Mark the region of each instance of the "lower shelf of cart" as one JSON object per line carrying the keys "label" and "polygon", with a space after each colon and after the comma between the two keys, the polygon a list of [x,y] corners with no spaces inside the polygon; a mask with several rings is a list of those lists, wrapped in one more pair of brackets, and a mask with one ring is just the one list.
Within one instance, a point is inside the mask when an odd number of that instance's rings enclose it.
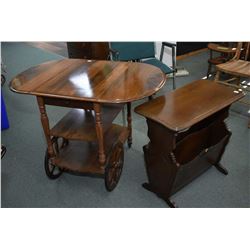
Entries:
{"label": "lower shelf of cart", "polygon": [[[88,111],[81,109],[72,109],[51,129],[50,134],[56,137],[62,137],[66,139],[72,140],[95,141],[97,140],[97,137],[95,123],[95,114],[93,110]],[[113,121],[118,114],[122,109],[124,105],[122,104],[106,104],[102,106],[102,111],[101,115],[103,134],[111,127]]]}
{"label": "lower shelf of cart", "polygon": [[[65,148],[61,149],[59,153],[54,160],[54,164],[60,168],[64,170],[73,172],[81,174],[87,174],[102,175],[104,174],[105,166],[100,166],[98,159],[98,143],[96,142],[73,141],[69,141],[69,144]],[[120,140],[123,144],[128,136],[128,128],[113,124],[111,128],[107,131],[104,137],[104,144],[106,159],[108,159],[108,156],[111,152],[112,147],[114,143]]]}

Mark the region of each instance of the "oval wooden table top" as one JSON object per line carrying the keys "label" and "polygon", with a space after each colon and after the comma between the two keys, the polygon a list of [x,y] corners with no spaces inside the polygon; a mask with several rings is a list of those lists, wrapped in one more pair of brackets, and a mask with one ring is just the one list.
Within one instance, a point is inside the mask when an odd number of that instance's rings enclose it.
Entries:
{"label": "oval wooden table top", "polygon": [[164,84],[166,80],[166,75],[158,68],[149,64],[130,62],[98,61],[79,59],[62,59],[64,60],[51,61],[32,67],[16,76],[10,83],[10,87],[12,91],[20,93],[46,97],[60,98],[105,103],[120,103],[129,102],[150,96],[159,90]]}

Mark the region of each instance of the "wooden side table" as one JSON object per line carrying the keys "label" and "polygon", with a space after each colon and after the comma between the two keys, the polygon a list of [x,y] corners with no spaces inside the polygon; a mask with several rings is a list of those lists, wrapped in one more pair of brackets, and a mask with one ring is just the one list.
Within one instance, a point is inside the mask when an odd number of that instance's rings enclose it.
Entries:
{"label": "wooden side table", "polygon": [[244,96],[244,93],[236,91],[232,88],[212,81],[204,80],[198,80],[183,87],[152,100],[135,108],[135,112],[145,117],[148,125],[148,134],[150,142],[143,147],[148,179],[148,183],[143,184],[144,188],[155,193],[161,198],[165,200],[170,207],[175,207],[174,203],[170,201],[171,195],[178,191],[213,165],[224,174],[229,173],[220,163],[221,158],[231,135],[224,121],[227,118],[230,105]]}
{"label": "wooden side table", "polygon": [[[63,60],[47,62],[29,69],[16,76],[11,82],[11,90],[18,93],[28,94],[36,96],[40,112],[41,120],[47,144],[47,149],[45,153],[45,169],[47,176],[51,179],[55,179],[59,177],[63,171],[83,175],[87,175],[103,177],[105,180],[105,186],[108,191],[112,191],[116,186],[118,182],[122,171],[124,155],[123,145],[127,139],[129,148],[132,143],[132,129],[131,102],[145,97],[149,97],[160,89],[165,83],[166,77],[161,70],[151,65],[140,63],[82,60],[84,59],[63,59]],[[46,105],[51,105],[71,108],[68,114],[64,117],[51,129],[49,125],[49,120],[46,110]],[[127,107],[127,125],[122,126],[112,123],[125,104]]]}

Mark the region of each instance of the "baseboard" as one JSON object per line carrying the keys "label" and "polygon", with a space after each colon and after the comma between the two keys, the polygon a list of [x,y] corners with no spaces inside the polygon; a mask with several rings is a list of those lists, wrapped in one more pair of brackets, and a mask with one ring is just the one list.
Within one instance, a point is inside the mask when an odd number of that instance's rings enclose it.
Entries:
{"label": "baseboard", "polygon": [[[184,67],[178,66],[177,65],[176,70],[177,70],[175,74],[175,77],[186,76],[190,75],[189,74],[189,73]],[[173,78],[173,73],[172,73],[168,75],[169,78]]]}

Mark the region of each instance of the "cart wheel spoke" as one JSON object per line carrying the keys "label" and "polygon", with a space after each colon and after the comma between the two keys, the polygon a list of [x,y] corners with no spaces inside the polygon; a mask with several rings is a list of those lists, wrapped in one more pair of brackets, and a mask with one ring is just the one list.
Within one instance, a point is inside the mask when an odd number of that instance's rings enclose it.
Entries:
{"label": "cart wheel spoke", "polygon": [[[45,171],[48,178],[53,179],[57,179],[62,173],[63,172],[59,167],[52,163],[52,161],[50,155],[48,154],[48,150],[46,150],[44,162]],[[59,148],[61,148],[62,146],[59,147],[59,138],[57,137],[53,137],[51,140],[53,144],[53,148],[55,153],[58,154],[59,152]],[[62,144],[63,146],[63,141]]]}
{"label": "cart wheel spoke", "polygon": [[106,188],[108,191],[112,191],[117,185],[119,181],[122,171],[124,159],[124,152],[123,145],[121,142],[117,142],[112,148],[109,158],[108,162],[105,169],[105,184]]}
{"label": "cart wheel spoke", "polygon": [[63,138],[62,141],[61,148],[63,148],[69,144],[69,141],[67,139]]}
{"label": "cart wheel spoke", "polygon": [[53,174],[55,169],[55,165],[53,165],[51,164],[52,167],[51,172]]}

